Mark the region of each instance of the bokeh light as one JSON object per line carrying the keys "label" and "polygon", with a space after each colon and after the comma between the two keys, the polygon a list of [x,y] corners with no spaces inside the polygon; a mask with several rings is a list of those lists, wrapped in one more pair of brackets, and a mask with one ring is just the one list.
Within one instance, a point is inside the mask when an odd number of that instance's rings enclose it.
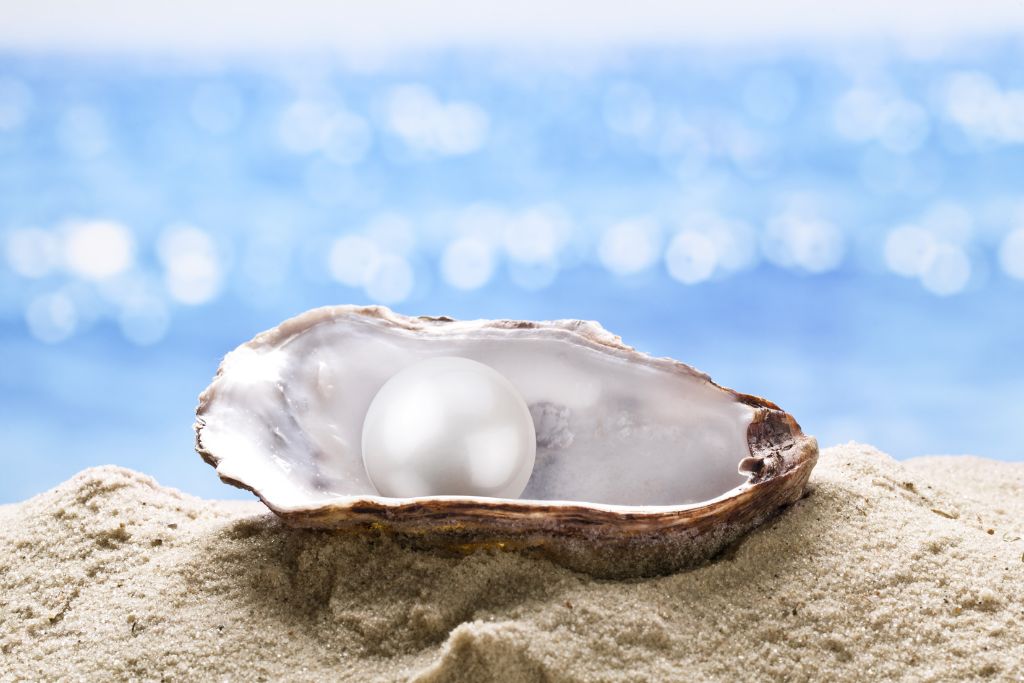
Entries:
{"label": "bokeh light", "polygon": [[934,253],[936,246],[935,239],[929,231],[914,225],[905,225],[893,229],[886,237],[884,249],[885,262],[892,271],[905,277],[917,277],[923,274]]}
{"label": "bokeh light", "polygon": [[488,134],[489,118],[486,112],[476,104],[466,101],[441,102],[432,91],[424,85],[404,85],[393,88],[387,99],[387,122],[392,132],[399,136],[405,143],[416,150],[444,155],[464,155],[474,152],[484,144]]}
{"label": "bokeh light", "polygon": [[70,336],[75,330],[78,320],[78,316],[73,300],[64,291],[34,297],[28,304],[25,315],[29,330],[34,337],[40,341],[50,344],[62,341]]}
{"label": "bokeh light", "polygon": [[707,237],[700,233],[687,230],[677,234],[672,238],[665,256],[666,266],[670,275],[675,279],[685,284],[694,284],[708,279],[714,271],[718,256],[714,243]]}
{"label": "bokeh light", "polygon": [[477,237],[466,237],[455,240],[446,246],[441,259],[441,269],[445,281],[453,287],[465,290],[479,289],[488,283],[494,274],[496,263],[495,250],[490,243]]}
{"label": "bokeh light", "polygon": [[967,286],[971,273],[971,264],[966,254],[957,246],[944,243],[940,243],[933,248],[924,265],[920,277],[923,286],[929,291],[941,296],[947,296],[961,292]]}
{"label": "bokeh light", "polygon": [[[169,462],[191,449],[190,409],[225,351],[304,309],[334,303],[387,304],[404,313],[473,318],[594,318],[645,352],[679,358],[709,372],[719,382],[777,400],[825,443],[864,438],[901,457],[950,450],[1017,458],[1013,428],[1019,421],[1021,306],[1024,296],[1024,206],[1018,171],[1024,135],[1024,90],[1013,42],[997,41],[914,56],[882,45],[802,50],[699,47],[521,58],[482,48],[352,61],[323,58],[96,60],[27,56],[0,58],[0,304],[6,347],[14,354],[0,424],[20,443],[33,440],[22,424],[51,424],[54,446],[38,459],[55,461],[83,440],[84,424],[120,421],[123,445],[101,451],[113,461],[138,467],[156,432],[169,444],[149,462]],[[150,392],[128,420],[113,403],[94,399],[98,375],[114,394]],[[168,481],[192,489],[209,476],[199,466],[167,467]]]}
{"label": "bokeh light", "polygon": [[164,277],[167,290],[176,301],[189,305],[203,304],[213,299],[220,293],[224,278],[224,260],[218,254],[214,241],[210,235],[194,226],[180,225],[169,228],[161,234],[157,247],[159,258],[164,270]]}
{"label": "bokeh light", "polygon": [[512,218],[506,223],[503,240],[505,250],[511,260],[519,264],[528,265],[556,265],[560,253],[569,240],[572,227],[571,219],[562,207],[551,204],[528,208]]}
{"label": "bokeh light", "polygon": [[331,114],[326,106],[318,102],[302,100],[292,103],[281,113],[278,126],[279,141],[284,149],[295,154],[307,154],[322,148],[328,141],[331,131]]}
{"label": "bokeh light", "polygon": [[7,235],[6,253],[8,266],[20,276],[28,278],[40,278],[52,272],[60,264],[60,243],[56,236],[48,231],[36,228],[18,228],[10,231]]}
{"label": "bokeh light", "polygon": [[64,258],[67,268],[74,274],[87,279],[99,280],[116,275],[128,269],[133,264],[135,247],[133,233],[124,225],[114,221],[104,220],[74,221],[65,227]]}
{"label": "bokeh light", "polygon": [[658,225],[650,219],[634,219],[614,224],[605,230],[599,241],[598,250],[600,261],[608,270],[617,275],[627,275],[640,272],[648,268],[658,260],[660,248],[660,231]]}
{"label": "bokeh light", "polygon": [[844,252],[844,236],[838,227],[822,219],[797,213],[783,213],[770,219],[763,236],[763,244],[766,257],[775,264],[789,268],[798,268],[813,273],[823,273],[837,268],[841,263]]}
{"label": "bokeh light", "polygon": [[1024,280],[1024,228],[1018,228],[1006,235],[1002,242],[999,251],[999,260],[1003,270],[1007,275],[1020,280]]}
{"label": "bokeh light", "polygon": [[367,296],[372,300],[387,304],[397,304],[407,299],[412,292],[415,282],[415,274],[409,262],[400,255],[385,253],[372,264],[366,276],[365,288]]}
{"label": "bokeh light", "polygon": [[370,274],[381,256],[379,249],[374,241],[362,235],[352,234],[347,234],[336,239],[331,246],[328,258],[330,272],[334,279],[349,287],[363,287],[368,283]]}
{"label": "bokeh light", "polygon": [[1003,90],[989,74],[976,71],[961,71],[951,75],[948,80],[946,94],[946,108],[951,119],[958,124],[971,136],[979,139],[1007,143],[1024,143],[1024,90]]}

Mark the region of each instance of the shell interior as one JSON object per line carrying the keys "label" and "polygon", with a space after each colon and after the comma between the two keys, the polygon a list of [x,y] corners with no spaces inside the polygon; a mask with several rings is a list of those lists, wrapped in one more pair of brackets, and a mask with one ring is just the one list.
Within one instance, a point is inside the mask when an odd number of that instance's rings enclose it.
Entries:
{"label": "shell interior", "polygon": [[314,311],[256,338],[226,356],[215,384],[203,395],[199,413],[202,450],[216,455],[220,477],[255,490],[277,512],[310,509],[351,498],[386,500],[377,495],[364,470],[360,448],[363,418],[376,392],[396,372],[421,359],[438,356],[461,356],[487,364],[507,376],[527,401],[538,433],[535,469],[520,501],[564,502],[649,508],[686,505],[714,499],[745,483],[749,475],[739,472],[739,463],[751,455],[748,434],[756,410],[691,368],[668,358],[652,358],[635,352],[594,323],[567,320],[542,325],[402,318],[382,309],[341,307]]}
{"label": "shell interior", "polygon": [[[226,482],[252,490],[289,525],[393,536],[413,546],[461,553],[483,548],[513,550],[540,555],[574,569],[609,579],[668,573],[704,562],[802,496],[819,451],[815,439],[804,434],[794,419],[771,402],[723,388],[703,374],[677,361],[640,354],[593,322],[454,321],[447,318],[409,318],[380,307],[335,306],[308,311],[247,342],[226,356],[213,382],[200,397],[196,423],[196,449]],[[362,422],[373,396],[390,377],[411,363],[434,356],[461,356],[488,364],[509,378],[528,402],[537,432],[537,461],[522,499],[448,496],[400,499],[377,496],[365,472],[360,451]]]}

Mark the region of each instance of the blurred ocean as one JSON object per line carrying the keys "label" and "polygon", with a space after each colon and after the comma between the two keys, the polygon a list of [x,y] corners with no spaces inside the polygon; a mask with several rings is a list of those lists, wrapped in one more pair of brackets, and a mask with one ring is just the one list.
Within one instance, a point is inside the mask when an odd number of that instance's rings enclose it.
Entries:
{"label": "blurred ocean", "polygon": [[898,457],[967,452],[1000,459],[1024,459],[1019,437],[1024,406],[1024,41],[1003,40],[926,58],[881,49],[872,52],[631,50],[606,58],[515,59],[481,50],[437,52],[385,69],[346,68],[328,60],[222,62],[10,55],[0,57],[0,420],[1,503],[23,499],[90,465],[116,462],[193,493],[221,497],[233,494],[192,451],[193,408],[223,354],[256,333],[308,308],[331,303],[384,303],[403,313],[475,318],[593,318],[643,351],[679,358],[736,389],[769,397],[794,414],[825,446],[853,439],[870,442]]}

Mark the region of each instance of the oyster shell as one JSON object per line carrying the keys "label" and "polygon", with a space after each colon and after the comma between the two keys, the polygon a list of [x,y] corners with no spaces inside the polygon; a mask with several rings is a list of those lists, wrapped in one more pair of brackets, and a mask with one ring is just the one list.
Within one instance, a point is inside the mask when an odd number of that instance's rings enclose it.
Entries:
{"label": "oyster shell", "polygon": [[[449,318],[405,317],[382,307],[335,306],[311,310],[255,337],[226,356],[212,384],[200,395],[196,424],[196,449],[225,482],[250,490],[289,525],[390,534],[411,545],[465,551],[485,547],[536,552],[572,568],[607,577],[653,575],[699,564],[801,496],[818,454],[815,438],[804,435],[794,419],[769,401],[723,388],[686,364],[637,352],[596,323],[584,321],[455,321]],[[506,376],[527,400],[537,430],[537,452],[534,470],[521,499],[445,496],[403,499],[377,496],[363,466],[359,445],[363,418],[377,390],[397,371],[423,358],[455,355],[486,363]]]}

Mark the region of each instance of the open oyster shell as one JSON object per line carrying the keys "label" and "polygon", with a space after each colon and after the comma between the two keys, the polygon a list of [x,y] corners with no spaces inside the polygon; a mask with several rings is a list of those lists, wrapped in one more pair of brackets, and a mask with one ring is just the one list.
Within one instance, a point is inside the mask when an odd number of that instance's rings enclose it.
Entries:
{"label": "open oyster shell", "polygon": [[[196,449],[225,482],[253,491],[269,508],[291,525],[390,534],[412,545],[466,551],[485,547],[531,551],[593,575],[613,577],[662,574],[702,562],[801,496],[818,454],[815,438],[804,435],[794,419],[769,401],[723,388],[686,364],[637,352],[596,323],[584,321],[454,321],[449,318],[405,317],[382,307],[335,306],[311,310],[255,337],[226,356],[212,384],[200,395],[196,425]],[[432,356],[462,356],[488,364],[506,376],[527,400],[537,431],[537,455],[533,474],[521,499],[448,496],[401,499],[378,496],[365,473],[360,452],[361,425],[370,402],[383,383],[408,364]]]}

